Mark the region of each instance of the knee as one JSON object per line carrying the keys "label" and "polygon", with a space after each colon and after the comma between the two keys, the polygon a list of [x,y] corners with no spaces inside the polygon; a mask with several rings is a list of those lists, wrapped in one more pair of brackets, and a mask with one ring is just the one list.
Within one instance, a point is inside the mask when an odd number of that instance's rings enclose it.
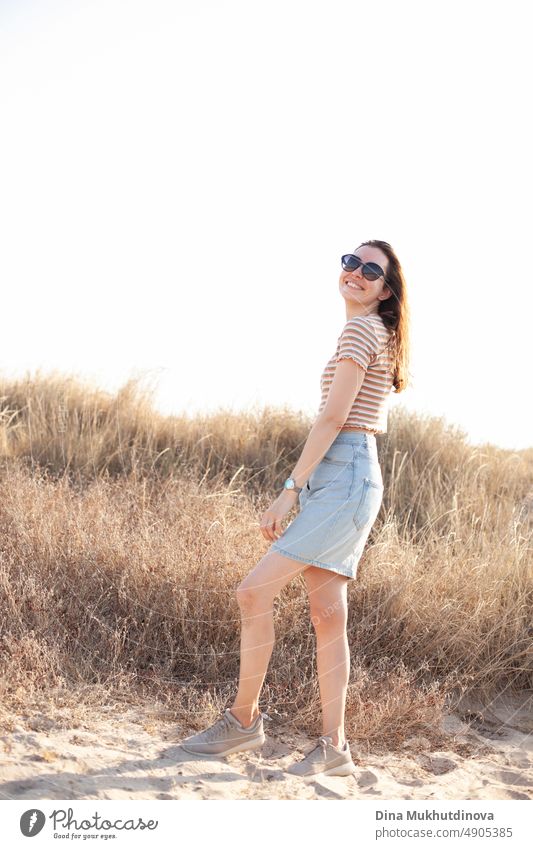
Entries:
{"label": "knee", "polygon": [[236,598],[241,612],[246,613],[254,612],[261,610],[270,605],[270,601],[265,596],[264,592],[260,589],[256,587],[250,587],[239,585],[236,591]]}
{"label": "knee", "polygon": [[347,620],[347,606],[342,600],[338,600],[325,604],[316,603],[311,606],[310,613],[310,617],[315,631],[319,631],[332,630],[339,631],[346,628]]}

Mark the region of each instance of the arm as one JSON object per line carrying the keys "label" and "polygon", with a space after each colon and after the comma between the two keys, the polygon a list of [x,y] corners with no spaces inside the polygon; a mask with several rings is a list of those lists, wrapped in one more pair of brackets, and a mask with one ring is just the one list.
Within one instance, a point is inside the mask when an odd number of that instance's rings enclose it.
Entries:
{"label": "arm", "polygon": [[[337,364],[324,408],[313,424],[299,458],[290,476],[294,478],[297,486],[303,486],[314,469],[322,459],[345,421],[362,384],[365,372],[361,366],[352,359],[342,359]],[[293,490],[283,490],[268,510],[264,512],[260,522],[260,528],[264,538],[270,541],[277,539],[281,532],[281,519],[296,503],[298,496]]]}
{"label": "arm", "polygon": [[[342,359],[337,364],[324,409],[313,424],[301,454],[290,476],[295,480],[297,486],[303,486],[311,474],[331,445],[338,432],[345,422],[363,381],[365,373],[361,366],[352,359]],[[295,494],[287,490],[295,502]]]}

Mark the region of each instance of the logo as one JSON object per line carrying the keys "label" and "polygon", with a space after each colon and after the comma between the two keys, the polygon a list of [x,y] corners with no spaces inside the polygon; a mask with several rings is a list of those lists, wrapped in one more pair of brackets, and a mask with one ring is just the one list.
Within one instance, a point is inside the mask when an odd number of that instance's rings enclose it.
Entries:
{"label": "logo", "polygon": [[20,819],[20,828],[23,835],[29,837],[37,835],[42,829],[45,823],[46,818],[43,812],[37,809],[29,809],[23,813]]}

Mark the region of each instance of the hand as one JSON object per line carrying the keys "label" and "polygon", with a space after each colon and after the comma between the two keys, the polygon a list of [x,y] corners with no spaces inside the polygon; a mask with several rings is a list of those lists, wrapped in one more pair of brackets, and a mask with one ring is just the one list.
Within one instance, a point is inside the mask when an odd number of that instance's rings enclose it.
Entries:
{"label": "hand", "polygon": [[262,534],[267,541],[275,541],[281,534],[281,520],[290,510],[295,504],[298,498],[298,494],[291,490],[283,490],[270,506],[263,514],[260,521],[260,529]]}

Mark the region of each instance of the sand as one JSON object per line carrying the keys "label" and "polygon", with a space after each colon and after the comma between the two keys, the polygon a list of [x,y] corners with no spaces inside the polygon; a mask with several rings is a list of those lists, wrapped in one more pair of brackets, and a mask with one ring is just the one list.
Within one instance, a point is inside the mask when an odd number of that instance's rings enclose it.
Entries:
{"label": "sand", "polygon": [[[520,704],[502,699],[481,716],[477,712],[445,715],[442,725],[451,746],[431,752],[429,741],[420,735],[405,742],[400,752],[364,755],[351,743],[356,770],[353,776],[316,778],[306,781],[288,774],[283,770],[314,746],[317,741],[287,731],[279,723],[265,722],[266,742],[261,751],[235,754],[222,758],[198,758],[183,751],[177,743],[188,735],[171,723],[150,720],[137,708],[99,710],[77,727],[60,728],[44,714],[13,721],[12,731],[0,735],[0,799],[388,799],[533,799],[533,720],[530,699]],[[470,755],[458,754],[459,743]]]}

